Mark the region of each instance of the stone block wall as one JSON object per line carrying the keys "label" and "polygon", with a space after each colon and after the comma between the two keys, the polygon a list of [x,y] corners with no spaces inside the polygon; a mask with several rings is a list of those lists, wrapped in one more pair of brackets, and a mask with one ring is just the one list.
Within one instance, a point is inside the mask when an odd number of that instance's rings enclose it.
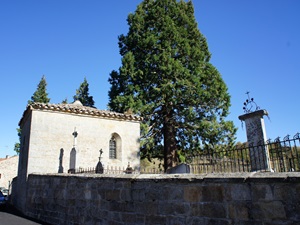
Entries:
{"label": "stone block wall", "polygon": [[0,187],[4,187],[8,189],[13,179],[13,178],[17,176],[18,165],[18,161],[19,157],[17,156],[11,156],[13,157],[9,157],[2,159],[0,159]]}
{"label": "stone block wall", "polygon": [[69,176],[61,174],[57,175],[29,175],[27,189],[26,215],[51,224],[92,225],[147,224],[151,225],[160,224],[168,225],[229,224],[300,224],[300,173],[294,173],[276,174],[272,173],[244,173],[246,174],[210,175],[203,176],[191,175],[119,175],[114,177],[103,175],[73,175]]}

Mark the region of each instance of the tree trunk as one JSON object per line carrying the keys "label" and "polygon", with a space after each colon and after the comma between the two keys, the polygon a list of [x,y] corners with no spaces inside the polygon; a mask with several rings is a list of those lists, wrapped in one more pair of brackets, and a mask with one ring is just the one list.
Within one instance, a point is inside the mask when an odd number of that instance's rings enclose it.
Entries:
{"label": "tree trunk", "polygon": [[172,114],[171,112],[165,117],[164,121],[164,125],[163,129],[164,135],[164,170],[165,172],[176,165],[177,158],[176,157],[176,148],[177,150],[176,140],[175,136],[176,136],[175,128],[173,127],[172,120]]}

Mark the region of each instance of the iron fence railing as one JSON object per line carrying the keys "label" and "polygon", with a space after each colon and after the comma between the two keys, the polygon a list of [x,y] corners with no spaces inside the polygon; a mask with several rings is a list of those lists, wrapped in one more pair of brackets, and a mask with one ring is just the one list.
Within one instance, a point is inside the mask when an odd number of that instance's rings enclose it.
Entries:
{"label": "iron fence railing", "polygon": [[110,174],[136,174],[140,172],[136,170],[135,170],[130,167],[120,167],[108,166],[105,168],[102,169],[104,170],[100,170],[96,167],[83,168],[79,168],[67,171],[70,173],[73,174]]}
{"label": "iron fence railing", "polygon": [[265,143],[261,142],[256,145],[247,146],[246,144],[234,148],[205,153],[201,153],[189,157],[189,162],[192,173],[198,174],[205,173],[218,173],[241,172],[250,172],[259,170],[262,171],[287,172],[300,172],[300,134],[298,133],[291,138],[288,134],[281,142],[280,138],[276,138],[274,141],[269,140]]}
{"label": "iron fence railing", "polygon": [[[227,173],[244,172],[263,171],[286,172],[300,172],[300,133],[298,133],[292,137],[288,135],[281,140],[278,136],[274,141],[269,140],[265,142],[261,141],[255,145],[249,145],[245,144],[231,148],[227,148],[216,151],[203,151],[193,155],[187,156],[187,164],[189,164],[191,173],[195,174],[212,173]],[[128,167],[112,167],[106,166],[100,173],[107,174],[125,174],[132,173],[136,174],[140,173],[145,174],[159,174],[164,173],[162,168],[142,168],[138,171]],[[78,174],[83,173],[99,173],[99,170],[95,166],[90,168],[82,168],[69,170],[69,173],[74,173]]]}
{"label": "iron fence railing", "polygon": [[124,167],[108,167],[105,169],[103,169],[103,172],[99,172],[97,169],[97,167],[91,167],[87,168],[82,168],[72,169],[68,171],[68,173],[73,174],[115,174],[157,174],[163,174],[164,172],[162,168],[142,168],[139,170],[132,170],[128,171],[128,169]]}

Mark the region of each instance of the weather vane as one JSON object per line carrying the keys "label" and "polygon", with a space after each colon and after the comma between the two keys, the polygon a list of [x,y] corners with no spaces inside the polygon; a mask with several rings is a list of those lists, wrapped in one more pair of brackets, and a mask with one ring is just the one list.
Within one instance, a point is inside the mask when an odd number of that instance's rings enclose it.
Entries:
{"label": "weather vane", "polygon": [[261,108],[254,102],[254,98],[250,98],[249,93],[251,92],[247,91],[246,94],[248,95],[248,99],[246,99],[246,102],[245,100],[243,109],[245,113],[250,113],[258,110]]}

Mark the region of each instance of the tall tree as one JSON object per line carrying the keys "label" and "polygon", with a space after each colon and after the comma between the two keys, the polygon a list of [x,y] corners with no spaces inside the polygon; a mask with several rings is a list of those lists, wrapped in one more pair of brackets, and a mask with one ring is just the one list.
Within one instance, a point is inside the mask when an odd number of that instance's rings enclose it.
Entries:
{"label": "tall tree", "polygon": [[50,98],[48,98],[47,88],[47,84],[45,76],[43,75],[37,87],[37,89],[33,94],[31,98],[31,100],[28,100],[28,104],[31,104],[35,102],[44,103],[48,103],[50,102]]}
{"label": "tall tree", "polygon": [[129,15],[127,20],[129,27],[128,35],[119,35],[119,42],[120,53],[122,57],[122,65],[118,71],[112,71],[109,80],[111,87],[109,93],[109,106],[113,111],[124,112],[129,109],[143,117],[141,145],[142,157],[164,156],[164,170],[174,166],[181,157],[188,153],[210,148],[217,148],[217,146],[233,144],[236,129],[231,121],[224,121],[229,112],[230,98],[227,87],[217,69],[209,62],[211,57],[205,37],[200,33],[194,15],[194,9],[191,1],[178,0],[144,0],[137,8],[135,12]]}
{"label": "tall tree", "polygon": [[78,100],[85,106],[94,107],[94,103],[93,96],[90,96],[89,93],[89,85],[86,78],[85,77],[83,83],[81,83],[79,89],[76,90],[76,95],[73,97],[74,101]]}
{"label": "tall tree", "polygon": [[[33,94],[31,98],[31,100],[28,100],[28,104],[31,104],[35,102],[44,103],[49,103],[50,99],[51,98],[48,98],[47,88],[47,84],[45,76],[43,75],[38,85],[36,90]],[[21,135],[22,131],[20,127],[18,127],[17,130],[19,139],[18,142],[17,141],[14,146],[14,150],[18,155],[20,152]]]}

